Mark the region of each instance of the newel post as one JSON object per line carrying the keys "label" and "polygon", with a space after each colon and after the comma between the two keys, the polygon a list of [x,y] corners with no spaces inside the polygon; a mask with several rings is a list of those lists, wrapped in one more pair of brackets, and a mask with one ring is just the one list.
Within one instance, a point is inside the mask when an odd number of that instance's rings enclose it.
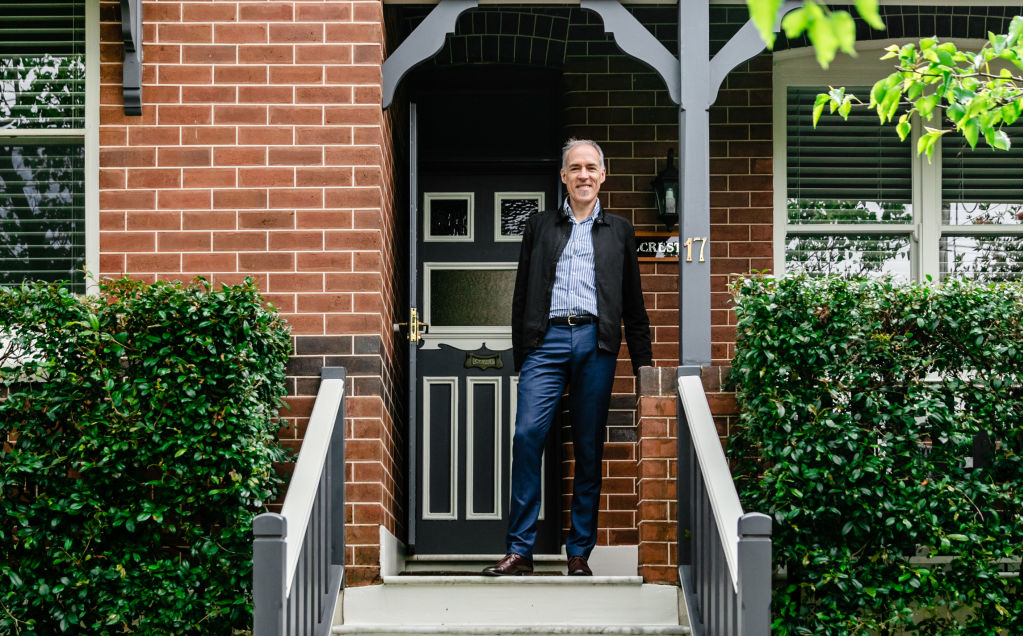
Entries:
{"label": "newel post", "polygon": [[285,624],[285,602],[287,590],[286,548],[287,524],[285,517],[275,513],[263,513],[253,519],[253,600],[254,604],[253,627],[253,636],[283,636]]}
{"label": "newel post", "polygon": [[739,633],[745,636],[769,636],[771,623],[772,547],[771,535],[772,531],[772,519],[768,515],[753,512],[742,515],[738,522],[738,585]]}

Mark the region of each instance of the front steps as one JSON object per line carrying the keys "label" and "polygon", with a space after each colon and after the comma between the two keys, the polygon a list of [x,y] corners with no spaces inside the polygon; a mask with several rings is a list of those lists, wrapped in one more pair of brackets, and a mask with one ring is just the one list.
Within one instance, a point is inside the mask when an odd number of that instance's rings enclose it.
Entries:
{"label": "front steps", "polygon": [[333,634],[500,634],[517,635],[550,634],[583,636],[620,634],[649,635],[688,634],[690,630],[677,587],[643,584],[640,577],[601,576],[577,577],[539,575],[499,578],[476,576],[407,576],[385,576],[383,585],[345,589],[341,601],[341,620],[332,629]]}

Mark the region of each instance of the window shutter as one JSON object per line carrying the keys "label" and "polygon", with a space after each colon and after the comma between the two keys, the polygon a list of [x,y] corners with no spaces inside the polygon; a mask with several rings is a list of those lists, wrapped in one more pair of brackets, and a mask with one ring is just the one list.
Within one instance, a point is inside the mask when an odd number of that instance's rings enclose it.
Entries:
{"label": "window shutter", "polygon": [[[912,151],[910,144],[900,141],[892,125],[880,126],[876,112],[862,107],[854,108],[846,122],[837,114],[828,114],[827,107],[815,129],[812,120],[813,103],[818,93],[828,91],[827,87],[788,87],[787,92],[787,198],[788,220],[789,224],[830,223],[889,223],[902,224],[911,222],[912,174]],[[869,87],[850,87],[848,91],[865,99],[869,94]]]}
{"label": "window shutter", "polygon": [[85,1],[61,2],[29,0],[0,3],[0,128],[84,128],[85,50]]}
{"label": "window shutter", "polygon": [[982,139],[972,150],[963,135],[953,132],[943,135],[941,158],[943,223],[947,225],[1004,224],[1021,224],[1023,214],[1023,121],[1019,121],[1002,129],[1009,135],[1012,145],[1008,151],[991,149]]}
{"label": "window shutter", "polygon": [[[972,150],[962,135],[953,132],[942,136],[942,222],[962,229],[943,233],[939,253],[941,277],[960,276],[992,280],[1018,279],[1023,276],[1023,164],[1023,121],[1004,128],[1012,143],[1008,151],[994,150],[981,141]],[[990,233],[991,226],[1003,226],[997,234]]]}
{"label": "window shutter", "polygon": [[[84,292],[85,236],[84,148],[85,106],[85,2],[26,1],[0,2],[0,130],[6,137],[0,141],[0,284],[8,285],[34,279],[71,281],[73,291]],[[42,135],[34,131],[57,128],[65,133]]]}

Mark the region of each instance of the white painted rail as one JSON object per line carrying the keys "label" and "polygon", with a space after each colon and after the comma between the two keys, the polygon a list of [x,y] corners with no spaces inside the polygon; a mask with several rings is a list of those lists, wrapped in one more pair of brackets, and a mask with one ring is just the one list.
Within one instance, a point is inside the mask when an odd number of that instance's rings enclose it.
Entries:
{"label": "white painted rail", "polygon": [[703,387],[699,368],[681,368],[678,380],[678,455],[679,579],[686,596],[693,633],[720,636],[768,636],[770,632],[771,570],[771,518],[763,514],[743,511]]}
{"label": "white painted rail", "polygon": [[264,513],[255,518],[253,524],[253,636],[322,636],[330,631],[334,609],[344,575],[344,459],[345,369],[328,367],[321,370],[321,383],[281,513]]}

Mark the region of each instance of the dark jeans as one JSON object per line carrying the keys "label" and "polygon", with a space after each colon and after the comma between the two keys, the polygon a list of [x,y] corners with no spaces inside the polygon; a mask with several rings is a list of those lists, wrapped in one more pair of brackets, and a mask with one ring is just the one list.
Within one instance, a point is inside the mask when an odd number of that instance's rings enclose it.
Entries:
{"label": "dark jeans", "polygon": [[518,406],[513,447],[511,499],[507,543],[507,551],[532,558],[541,496],[541,461],[544,443],[566,385],[569,385],[569,406],[574,445],[575,471],[571,512],[571,529],[566,542],[566,555],[588,557],[596,542],[602,471],[602,456],[608,410],[617,356],[597,349],[597,326],[596,322],[577,326],[550,326],[542,346],[529,352],[521,369],[518,388]]}

